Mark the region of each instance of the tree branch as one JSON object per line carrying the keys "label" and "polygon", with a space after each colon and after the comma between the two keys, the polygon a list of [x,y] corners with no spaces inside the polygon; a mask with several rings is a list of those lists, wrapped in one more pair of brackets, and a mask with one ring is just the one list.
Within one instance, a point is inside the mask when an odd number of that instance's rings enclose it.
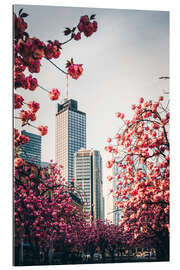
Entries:
{"label": "tree branch", "polygon": [[63,73],[67,75],[69,74],[60,68],[53,62],[49,59],[48,58],[44,58],[47,60],[59,70]]}

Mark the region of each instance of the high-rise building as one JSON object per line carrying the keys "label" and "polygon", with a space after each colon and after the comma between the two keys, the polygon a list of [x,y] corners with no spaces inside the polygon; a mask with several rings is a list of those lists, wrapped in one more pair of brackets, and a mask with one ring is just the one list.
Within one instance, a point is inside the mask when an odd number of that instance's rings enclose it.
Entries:
{"label": "high-rise building", "polygon": [[[90,214],[92,217],[92,219],[102,219],[104,218],[103,209],[103,196],[102,173],[102,159],[99,151],[95,150],[91,150],[81,149],[79,151],[74,154],[74,170],[75,186],[76,188],[80,187],[81,188],[83,193],[84,193],[84,213],[86,214]],[[87,221],[90,221],[90,218],[87,218]]]}
{"label": "high-rise building", "polygon": [[[110,222],[114,223],[114,206],[113,193],[110,191],[113,190],[113,181],[107,181],[106,179],[105,190],[105,218],[109,220]],[[112,168],[107,169],[107,168],[104,169],[106,177],[105,178],[110,175],[114,175],[112,173]],[[108,159],[106,160],[109,160],[109,156]]]}
{"label": "high-rise building", "polygon": [[56,116],[55,149],[55,161],[59,165],[63,166],[62,175],[67,181],[70,186],[73,176],[74,170],[74,153],[78,151],[81,147],[86,148],[86,114],[78,110],[78,105],[77,101],[71,99],[69,100],[66,99],[63,104],[58,104]]}
{"label": "high-rise building", "polygon": [[25,159],[28,162],[33,163],[37,165],[40,165],[41,163],[41,136],[36,134],[31,133],[24,130],[21,133],[21,134],[29,137],[29,142],[23,145],[22,144],[21,151],[21,158]]}
{"label": "high-rise building", "polygon": [[41,162],[40,166],[43,168],[48,168],[50,164],[50,162],[46,162],[42,161]]}
{"label": "high-rise building", "polygon": [[[123,214],[122,210],[116,206],[115,207],[115,202],[118,201],[119,201],[121,200],[117,197],[113,197],[113,222],[115,225],[119,225],[119,222]],[[112,170],[113,172],[113,190],[114,192],[117,191],[117,190],[119,186],[117,186],[117,179],[115,178],[115,174],[116,176],[119,172],[119,168],[118,168],[115,163],[114,166]]]}
{"label": "high-rise building", "polygon": [[105,199],[103,195],[102,200],[102,220],[105,220]]}

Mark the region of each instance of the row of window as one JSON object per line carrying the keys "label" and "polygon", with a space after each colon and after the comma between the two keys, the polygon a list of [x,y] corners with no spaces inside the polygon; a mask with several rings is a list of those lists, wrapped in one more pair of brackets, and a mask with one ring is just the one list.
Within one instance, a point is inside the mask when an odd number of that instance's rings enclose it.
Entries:
{"label": "row of window", "polygon": [[81,114],[77,112],[71,111],[69,109],[69,118],[73,118],[86,119],[86,115]]}

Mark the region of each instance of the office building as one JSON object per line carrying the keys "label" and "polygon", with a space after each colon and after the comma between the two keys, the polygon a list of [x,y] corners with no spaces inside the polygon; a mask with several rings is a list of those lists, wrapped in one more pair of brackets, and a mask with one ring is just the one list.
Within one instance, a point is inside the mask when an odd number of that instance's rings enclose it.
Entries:
{"label": "office building", "polygon": [[105,199],[103,195],[102,200],[102,220],[105,220]]}
{"label": "office building", "polygon": [[[120,201],[120,198],[118,197],[114,197],[113,200],[113,222],[115,225],[119,225],[119,222],[123,214],[123,210],[118,207],[114,205],[116,201]],[[116,166],[116,163],[115,163],[112,170],[113,172],[113,183],[112,181],[113,185],[113,189],[115,193],[119,187],[118,185],[117,187],[117,179],[115,177],[119,172],[120,174],[120,170],[118,166]]]}
{"label": "office building", "polygon": [[[107,176],[112,175],[112,170],[113,170],[112,168],[108,169],[106,167],[104,171],[105,175],[106,182],[105,185],[105,202],[104,200],[105,204],[105,218],[109,220],[110,222],[114,223],[114,203],[113,192],[110,191],[113,190],[113,179],[112,181],[108,181],[107,178]],[[108,156],[108,158],[107,161],[109,158]]]}
{"label": "office building", "polygon": [[55,143],[55,161],[59,165],[63,165],[62,175],[68,182],[69,186],[71,183],[71,181],[74,176],[74,153],[78,151],[81,147],[86,148],[86,114],[78,110],[78,105],[77,101],[70,99],[71,100],[65,99],[62,104],[58,104],[56,116],[56,120]]}
{"label": "office building", "polygon": [[52,164],[49,162],[41,162],[40,166],[43,168],[47,168]]}
{"label": "office building", "polygon": [[[93,150],[80,149],[79,151],[74,154],[74,170],[75,186],[76,188],[81,187],[80,188],[84,194],[84,213],[89,215],[92,216],[92,220],[97,219],[103,219],[104,216],[103,211],[103,196],[102,173],[102,159],[99,151]],[[90,221],[90,217],[88,217],[86,221]]]}
{"label": "office building", "polygon": [[35,134],[28,132],[24,130],[21,133],[21,134],[29,137],[29,142],[23,145],[22,144],[21,151],[21,158],[22,158],[28,162],[38,165],[42,164],[41,163],[41,140],[42,140],[40,135]]}

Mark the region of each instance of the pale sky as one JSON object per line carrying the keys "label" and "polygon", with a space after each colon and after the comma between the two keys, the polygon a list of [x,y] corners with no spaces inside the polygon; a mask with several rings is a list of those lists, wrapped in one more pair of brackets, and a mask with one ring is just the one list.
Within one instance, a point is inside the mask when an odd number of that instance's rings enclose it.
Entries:
{"label": "pale sky", "polygon": [[[169,75],[169,13],[166,11],[147,11],[108,9],[76,8],[69,8],[46,6],[29,6],[17,5],[15,10],[22,8],[30,15],[24,20],[28,23],[28,32],[32,37],[36,37],[44,41],[57,39],[61,42],[66,40],[63,31],[65,27],[72,27],[78,24],[80,16],[87,15],[96,14],[96,19],[98,23],[98,31],[88,38],[84,37],[79,41],[73,41],[63,46],[62,54],[59,59],[53,59],[54,63],[64,69],[67,60],[73,57],[75,63],[82,63],[84,70],[83,75],[77,80],[69,79],[69,97],[78,101],[78,108],[87,113],[87,148],[93,148],[100,151],[103,159],[103,165],[106,162],[107,156],[104,150],[107,137],[114,135],[118,129],[119,125],[119,121],[115,116],[116,111],[124,112],[127,118],[132,116],[131,105],[137,103],[141,95],[146,99],[156,99],[163,94],[163,90],[169,90],[168,81],[157,80],[159,76]],[[37,126],[40,124],[48,126],[48,134],[42,138],[42,161],[54,160],[55,130],[55,122],[56,102],[50,101],[46,93],[38,87],[34,92],[18,89],[17,93],[21,94],[25,97],[25,101],[35,100],[40,103],[40,110],[37,114],[37,121],[33,122]],[[43,58],[40,74],[33,74],[38,80],[39,84],[47,89],[58,88],[61,92],[60,101],[65,93],[65,76]],[[37,133],[37,131],[28,127],[26,130],[32,132]],[[104,170],[104,178],[108,172]]]}

